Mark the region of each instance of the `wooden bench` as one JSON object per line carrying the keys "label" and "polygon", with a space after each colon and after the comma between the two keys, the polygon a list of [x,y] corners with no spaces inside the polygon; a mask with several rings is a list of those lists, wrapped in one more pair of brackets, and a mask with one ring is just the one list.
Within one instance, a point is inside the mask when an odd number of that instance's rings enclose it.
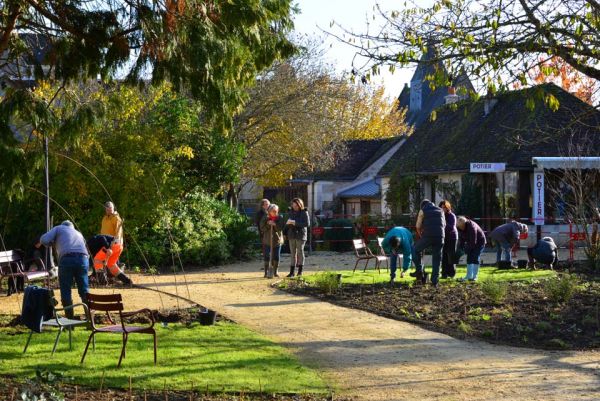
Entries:
{"label": "wooden bench", "polygon": [[[6,279],[9,283],[7,295],[11,294],[13,290],[17,291],[22,288],[25,281],[29,282],[37,280],[44,280],[47,287],[50,283],[50,276],[43,262],[40,258],[28,259],[27,261],[24,257],[24,252],[20,250],[13,250],[0,252],[0,292],[2,288],[2,282]],[[33,262],[36,266],[36,270],[28,269]]]}

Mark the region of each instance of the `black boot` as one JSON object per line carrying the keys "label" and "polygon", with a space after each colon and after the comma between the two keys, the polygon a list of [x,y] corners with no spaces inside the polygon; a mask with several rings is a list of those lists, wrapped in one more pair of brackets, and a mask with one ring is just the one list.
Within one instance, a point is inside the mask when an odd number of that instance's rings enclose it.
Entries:
{"label": "black boot", "polygon": [[273,261],[273,276],[275,277],[279,277],[278,273],[279,261]]}
{"label": "black boot", "polygon": [[115,277],[118,279],[124,284],[128,286],[130,286],[133,284],[131,279],[123,273],[121,272]]}
{"label": "black boot", "polygon": [[262,277],[267,278],[268,276],[268,274],[270,263],[269,261],[264,261],[264,276]]}
{"label": "black boot", "polygon": [[303,266],[301,265],[299,265],[298,268],[297,276],[302,276],[303,268]]}
{"label": "black boot", "polygon": [[295,276],[295,266],[290,266],[290,273],[285,277],[291,278]]}
{"label": "black boot", "polygon": [[[70,319],[74,319],[74,312],[73,308],[69,308],[64,310],[64,314],[66,318]],[[73,305],[73,301],[67,302],[64,301],[62,303],[64,309]]]}

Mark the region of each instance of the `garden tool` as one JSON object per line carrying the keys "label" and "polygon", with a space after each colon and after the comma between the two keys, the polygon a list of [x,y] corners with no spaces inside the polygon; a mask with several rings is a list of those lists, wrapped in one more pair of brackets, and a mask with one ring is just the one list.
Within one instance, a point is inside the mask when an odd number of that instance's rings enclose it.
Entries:
{"label": "garden tool", "polygon": [[272,267],[273,263],[273,250],[274,252],[273,245],[273,225],[271,225],[270,228],[270,251],[269,264],[267,274],[267,278],[273,278],[273,271]]}

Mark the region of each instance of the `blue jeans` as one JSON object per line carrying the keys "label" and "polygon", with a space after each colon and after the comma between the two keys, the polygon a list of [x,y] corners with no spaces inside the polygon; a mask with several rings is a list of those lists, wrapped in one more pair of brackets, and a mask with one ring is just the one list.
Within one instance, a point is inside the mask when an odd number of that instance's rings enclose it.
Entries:
{"label": "blue jeans", "polygon": [[512,262],[512,257],[511,252],[512,248],[512,244],[506,241],[500,241],[496,240],[496,245],[497,257],[496,262],[498,262],[502,260],[506,260],[507,261]]}
{"label": "blue jeans", "polygon": [[438,282],[444,242],[444,237],[423,237],[417,240],[413,248],[413,262],[417,271],[423,273],[423,266],[421,261],[422,257],[422,252],[426,249],[430,247],[432,256],[432,265],[431,282],[435,284]]}
{"label": "blue jeans", "polygon": [[467,264],[480,264],[480,259],[483,252],[485,248],[485,245],[480,247],[474,247],[476,248],[466,250],[467,260]]}
{"label": "blue jeans", "polygon": [[[281,251],[282,246],[279,244],[275,245],[274,243],[273,248],[273,261],[277,261],[278,262],[280,261],[280,257]],[[269,262],[270,261],[270,257],[271,247],[269,246],[265,246],[264,260],[265,262]]]}
{"label": "blue jeans", "polygon": [[[390,259],[389,258],[390,264],[390,277],[393,281],[395,279],[396,275],[397,268],[399,255],[397,254],[391,253],[393,254],[388,255]],[[409,269],[401,269],[405,271]]]}
{"label": "blue jeans", "polygon": [[77,285],[79,295],[82,301],[87,300],[87,294],[89,291],[88,275],[89,263],[89,258],[87,255],[77,254],[72,255],[66,255],[62,257],[59,262],[58,274],[62,304],[66,306],[72,304],[72,300],[71,287],[74,279]]}

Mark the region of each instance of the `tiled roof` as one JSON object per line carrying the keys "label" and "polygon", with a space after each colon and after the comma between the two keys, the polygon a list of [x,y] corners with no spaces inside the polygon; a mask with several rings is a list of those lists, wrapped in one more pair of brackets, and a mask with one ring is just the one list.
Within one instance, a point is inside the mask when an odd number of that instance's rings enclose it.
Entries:
{"label": "tiled roof", "polygon": [[296,177],[298,179],[327,180],[331,180],[350,181],[355,179],[363,170],[371,165],[395,144],[405,136],[370,140],[353,140],[345,142],[346,150],[346,155],[338,162],[334,168],[323,171],[318,171],[313,174]]}
{"label": "tiled roof", "polygon": [[[421,108],[413,111],[410,107],[410,93],[411,89],[406,84],[398,97],[399,104],[399,108],[407,108],[406,123],[411,126],[418,127],[427,121],[434,110],[445,104],[445,97],[448,93],[448,86],[438,87],[432,90],[427,77],[435,75],[437,71],[443,71],[446,75],[446,69],[441,62],[434,62],[430,61],[434,55],[435,49],[431,46],[428,51],[422,57],[410,82],[416,81],[421,83]],[[462,74],[453,80],[453,85],[462,92],[476,92],[467,75]]]}
{"label": "tiled roof", "polygon": [[339,193],[338,196],[341,198],[353,198],[357,197],[380,198],[380,186],[377,180],[373,179],[368,181],[345,190]]}
{"label": "tiled roof", "polygon": [[[600,112],[552,83],[538,86],[497,95],[497,103],[486,116],[484,112],[485,99],[463,101],[456,105],[442,107],[436,111],[436,119],[416,128],[414,132],[381,170],[380,175],[415,173],[431,173],[447,171],[469,171],[469,162],[506,162],[509,169],[532,169],[531,158],[535,156],[562,156],[570,140],[592,149],[594,154],[600,154]],[[554,95],[560,102],[559,110],[553,111],[541,101],[537,101],[533,110],[527,107],[527,99],[539,99],[548,94]],[[573,123],[574,116],[579,116],[579,122]]]}

